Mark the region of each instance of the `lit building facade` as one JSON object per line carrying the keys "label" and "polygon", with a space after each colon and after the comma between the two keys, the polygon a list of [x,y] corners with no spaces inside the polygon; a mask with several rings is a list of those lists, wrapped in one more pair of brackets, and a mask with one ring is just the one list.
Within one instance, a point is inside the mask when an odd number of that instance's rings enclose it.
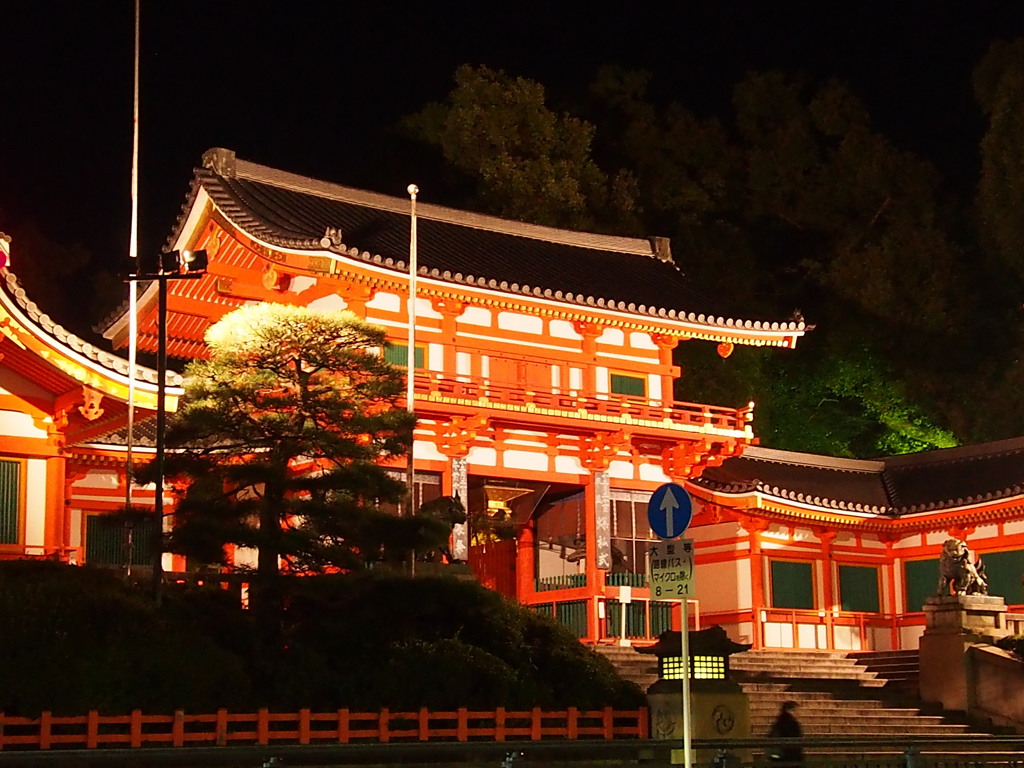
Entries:
{"label": "lit building facade", "polygon": [[[627,592],[630,596],[628,630],[647,638],[669,625],[668,606],[646,601],[647,499],[658,484],[685,479],[740,452],[753,441],[752,407],[738,409],[675,401],[675,348],[693,338],[715,343],[726,356],[736,343],[793,348],[806,329],[801,321],[754,320],[726,315],[719,304],[694,292],[671,259],[667,242],[569,232],[422,204],[417,207],[418,276],[415,303],[415,478],[417,501],[458,493],[476,521],[502,524],[458,526],[453,534],[452,554],[468,562],[482,583],[564,620],[586,641],[605,639]],[[388,331],[387,357],[400,366],[408,361],[410,201],[347,188],[245,162],[226,150],[210,150],[197,174],[168,249],[206,249],[209,258],[206,277],[169,284],[167,349],[179,361],[204,355],[204,331],[231,309],[251,302],[281,302],[329,310],[347,309]],[[140,298],[139,347],[153,351],[157,341],[155,285]],[[117,347],[127,343],[128,314],[113,321],[105,334]]]}
{"label": "lit building facade", "polygon": [[[674,400],[687,343],[714,343],[725,358],[736,344],[793,348],[807,329],[801,321],[738,317],[688,287],[662,239],[640,240],[554,230],[420,203],[418,215],[415,351],[415,481],[417,502],[457,493],[470,508],[471,524],[454,529],[452,549],[482,583],[569,625],[583,641],[649,640],[680,619],[668,603],[650,602],[647,590],[647,504],[653,490],[668,481],[686,484],[695,502],[696,598],[690,617],[702,626],[723,624],[733,639],[760,647],[852,649],[915,647],[923,625],[919,602],[936,587],[938,546],[953,534],[984,555],[991,582],[1014,605],[1021,603],[1019,550],[1024,550],[1024,494],[1019,441],[864,462],[774,451],[755,446],[752,406],[736,409]],[[388,331],[387,358],[405,366],[408,350],[410,201],[329,184],[242,161],[225,149],[206,154],[167,249],[206,249],[210,267],[203,278],[169,283],[168,348],[174,366],[205,354],[204,332],[224,314],[246,303],[280,302],[331,310],[347,309]],[[125,442],[128,394],[127,363],[64,332],[31,303],[9,270],[0,268],[0,473],[0,557],[46,557],[111,565],[147,562],[144,529],[133,532],[134,549],[126,551],[124,524],[108,522],[127,496]],[[139,366],[136,373],[136,462],[151,459],[157,376]],[[138,346],[152,353],[158,342],[156,287],[151,285],[140,298]],[[128,342],[128,315],[111,320],[104,334],[117,349]],[[167,404],[172,412],[181,393],[179,377],[171,373]],[[152,506],[153,489],[135,489],[133,503]],[[165,571],[184,571],[183,559],[164,555]]]}

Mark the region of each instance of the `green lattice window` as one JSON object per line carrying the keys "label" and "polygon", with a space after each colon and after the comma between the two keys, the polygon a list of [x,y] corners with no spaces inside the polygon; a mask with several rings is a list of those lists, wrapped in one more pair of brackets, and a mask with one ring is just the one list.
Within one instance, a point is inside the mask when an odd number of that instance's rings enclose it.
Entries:
{"label": "green lattice window", "polygon": [[97,514],[88,516],[86,520],[85,558],[87,563],[94,565],[125,566],[129,561],[132,566],[152,566],[153,557],[155,521],[150,519],[136,520],[130,527],[131,539],[129,543],[129,528],[122,519],[106,515]]}
{"label": "green lattice window", "polygon": [[[404,343],[397,343],[387,342],[384,348],[384,359],[387,363],[403,368],[407,366],[408,358],[408,345]],[[415,351],[415,368],[420,369],[425,368],[425,348],[421,346],[417,345]]]}
{"label": "green lattice window", "polygon": [[814,597],[812,563],[808,562],[799,562],[775,560],[770,563],[772,606],[779,608],[802,609],[814,609]]}
{"label": "green lattice window", "polygon": [[[989,594],[1003,597],[1008,605],[1019,605],[1024,603],[1024,592],[1022,588],[1021,578],[1024,573],[1024,550],[994,552],[981,554],[980,557],[984,565]],[[976,558],[977,553],[973,553]]]}
{"label": "green lattice window", "polygon": [[612,394],[619,394],[629,396],[642,397],[646,396],[646,377],[640,376],[616,373],[610,373],[610,390]]}
{"label": "green lattice window", "polygon": [[839,565],[839,585],[841,609],[847,611],[878,613],[880,609],[878,571],[877,567],[867,566]]}
{"label": "green lattice window", "polygon": [[938,557],[928,558],[928,559],[904,561],[904,577],[906,604],[905,611],[910,612],[917,612],[922,611],[926,598],[934,596],[937,590],[939,571]]}
{"label": "green lattice window", "polygon": [[0,544],[16,544],[20,542],[19,534],[23,489],[23,476],[24,462],[20,460],[6,460],[0,460]]}

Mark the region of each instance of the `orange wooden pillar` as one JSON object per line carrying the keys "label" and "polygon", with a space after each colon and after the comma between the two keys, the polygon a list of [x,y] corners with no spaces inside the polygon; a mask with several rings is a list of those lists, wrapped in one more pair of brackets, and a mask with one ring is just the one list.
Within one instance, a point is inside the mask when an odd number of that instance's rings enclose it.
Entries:
{"label": "orange wooden pillar", "polygon": [[516,566],[516,599],[521,604],[527,604],[529,598],[533,596],[536,590],[535,581],[536,564],[535,541],[535,522],[531,518],[519,531],[517,537]]}
{"label": "orange wooden pillar", "polygon": [[764,645],[761,618],[761,613],[766,607],[766,599],[763,572],[764,565],[761,544],[761,533],[767,529],[767,522],[759,519],[747,518],[742,521],[741,525],[748,534],[749,543],[748,547],[751,583],[751,603],[752,641],[754,649],[761,649]]}
{"label": "orange wooden pillar", "polygon": [[834,649],[834,612],[839,602],[834,585],[832,555],[832,544],[836,536],[836,532],[829,530],[816,530],[821,545],[822,565],[822,583],[824,618],[826,637],[826,647],[830,650]]}

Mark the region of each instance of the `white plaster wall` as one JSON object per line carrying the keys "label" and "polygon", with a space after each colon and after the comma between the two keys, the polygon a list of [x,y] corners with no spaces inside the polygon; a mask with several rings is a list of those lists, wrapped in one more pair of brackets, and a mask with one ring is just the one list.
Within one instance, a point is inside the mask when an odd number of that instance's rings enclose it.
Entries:
{"label": "white plaster wall", "polygon": [[569,370],[569,389],[577,391],[583,389],[583,371],[579,368],[571,367]]}
{"label": "white plaster wall", "polygon": [[693,539],[697,543],[744,537],[744,533],[738,523],[732,522],[724,522],[705,525],[698,525],[688,529],[687,536]]}
{"label": "white plaster wall", "polygon": [[625,345],[625,334],[621,329],[615,328],[605,328],[602,334],[597,338],[597,343],[617,346],[621,347]]}
{"label": "white plaster wall", "polygon": [[662,400],[662,380],[660,376],[656,375],[649,375],[647,378],[647,387],[648,399],[658,401]]}
{"label": "white plaster wall", "polygon": [[841,625],[833,627],[833,641],[836,649],[840,650],[857,651],[862,650],[860,632],[859,627]]}
{"label": "white plaster wall", "polygon": [[301,275],[292,277],[289,287],[289,292],[294,293],[300,293],[305,290],[314,286],[317,284],[317,279],[309,276]]}
{"label": "white plaster wall", "polygon": [[639,479],[645,481],[664,483],[670,481],[660,464],[645,462],[639,466]]}
{"label": "white plaster wall", "polygon": [[568,474],[584,474],[585,471],[578,457],[572,456],[557,455],[555,458],[555,471],[559,473]]}
{"label": "white plaster wall", "polygon": [[544,330],[544,321],[540,317],[510,312],[499,312],[497,319],[497,325],[499,329],[532,334],[543,334]]}
{"label": "white plaster wall", "polygon": [[471,306],[464,309],[463,313],[457,318],[457,323],[462,323],[470,325],[474,325],[488,327],[492,326],[492,311],[485,308],[475,306]]}
{"label": "white plaster wall", "polygon": [[81,547],[83,544],[82,537],[83,517],[81,508],[72,508],[70,511],[70,547]]}
{"label": "white plaster wall", "polygon": [[26,547],[40,547],[44,544],[46,511],[46,492],[47,470],[46,461],[42,459],[29,459],[26,463],[26,507],[24,541]]}
{"label": "white plaster wall", "polygon": [[607,367],[599,366],[595,367],[596,379],[596,392],[600,394],[607,394],[609,391],[609,371]]}
{"label": "white plaster wall", "polygon": [[920,639],[924,632],[925,626],[907,626],[899,629],[901,648],[906,649],[916,649],[920,647]]}
{"label": "white plaster wall", "polygon": [[348,306],[347,302],[339,295],[335,294],[331,294],[319,298],[306,305],[311,309],[323,311],[340,311],[346,309]]}
{"label": "white plaster wall", "polygon": [[626,460],[614,460],[609,463],[608,473],[610,477],[616,479],[624,479],[629,480],[633,479],[634,473],[633,462]]}
{"label": "white plaster wall", "polygon": [[24,413],[4,410],[0,412],[0,436],[44,439],[48,436],[46,431],[35,426],[31,416]]}
{"label": "white plaster wall", "polygon": [[572,340],[577,341],[582,340],[583,337],[577,332],[571,322],[564,320],[551,320],[549,323],[549,333],[552,337]]}
{"label": "white plaster wall", "polygon": [[378,292],[371,300],[366,303],[367,309],[374,309],[389,312],[399,312],[402,308],[401,297],[395,294],[384,292]]}
{"label": "white plaster wall", "polygon": [[995,538],[999,536],[998,526],[995,524],[978,526],[975,532],[971,535],[970,540],[973,541],[981,539]]}
{"label": "white plaster wall", "polygon": [[1013,521],[1010,521],[1003,524],[1003,530],[1006,535],[1010,535],[1024,533],[1024,520],[1017,520]]}
{"label": "white plaster wall", "polygon": [[896,550],[917,547],[920,543],[920,537],[915,534],[897,541],[893,546],[893,549]]}
{"label": "white plaster wall", "polygon": [[429,440],[416,440],[414,443],[414,458],[417,460],[424,460],[448,461],[447,457],[439,452],[434,442]]}
{"label": "white plaster wall", "polygon": [[75,482],[75,489],[88,488],[115,490],[119,487],[118,475],[115,471],[100,469],[90,469],[87,473],[85,477]]}
{"label": "white plaster wall", "polygon": [[474,446],[468,451],[467,458],[467,463],[470,465],[493,467],[497,465],[497,453],[495,448]]}
{"label": "white plaster wall", "polygon": [[938,547],[942,545],[949,536],[945,531],[940,532],[934,532],[928,533],[925,537],[926,544]]}
{"label": "white plaster wall", "polygon": [[629,343],[630,347],[636,349],[657,350],[658,348],[651,339],[649,334],[644,332],[631,332]]}
{"label": "white plaster wall", "polygon": [[547,471],[549,463],[547,455],[543,453],[517,450],[505,450],[503,454],[503,463],[505,467],[512,469],[518,469],[542,471]]}
{"label": "white plaster wall", "polygon": [[462,376],[472,376],[472,354],[465,352],[456,352],[456,374]]}
{"label": "white plaster wall", "polygon": [[[870,549],[882,552],[887,548],[884,543],[872,537],[866,536],[862,538],[862,547],[865,549]],[[851,541],[854,537],[850,537]]]}
{"label": "white plaster wall", "polygon": [[717,611],[727,611],[748,610],[752,607],[750,571],[748,559],[706,563],[699,563],[695,568],[694,578],[696,586],[696,596],[700,601],[702,606]]}
{"label": "white plaster wall", "polygon": [[426,361],[428,370],[440,372],[444,372],[444,345],[437,343],[429,343],[427,346],[427,359]]}
{"label": "white plaster wall", "polygon": [[442,319],[442,314],[435,310],[430,299],[424,298],[417,298],[416,305],[416,310],[417,318],[438,319]]}

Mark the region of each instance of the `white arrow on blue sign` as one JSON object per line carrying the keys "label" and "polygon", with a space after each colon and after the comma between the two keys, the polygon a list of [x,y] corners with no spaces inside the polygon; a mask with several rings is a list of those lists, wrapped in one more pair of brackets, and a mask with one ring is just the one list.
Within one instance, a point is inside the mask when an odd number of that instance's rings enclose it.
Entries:
{"label": "white arrow on blue sign", "polygon": [[648,505],[648,518],[651,529],[662,539],[674,539],[681,535],[687,528],[692,518],[692,501],[689,495],[682,486],[671,483],[665,483],[654,491]]}

